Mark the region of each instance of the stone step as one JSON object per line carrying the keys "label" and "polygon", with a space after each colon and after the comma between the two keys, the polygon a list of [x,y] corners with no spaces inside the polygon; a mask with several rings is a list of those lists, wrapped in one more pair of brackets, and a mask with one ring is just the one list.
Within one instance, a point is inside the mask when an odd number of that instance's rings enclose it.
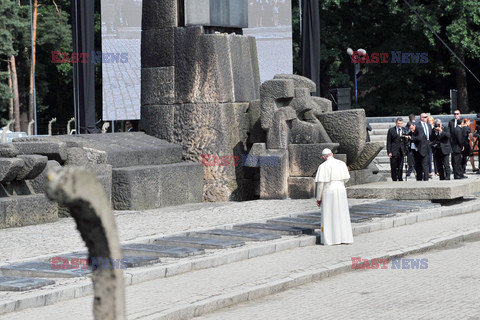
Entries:
{"label": "stone step", "polygon": [[375,160],[376,160],[378,164],[390,164],[390,158],[387,156],[384,156],[380,157],[376,157]]}
{"label": "stone step", "polygon": [[292,218],[286,217],[284,218],[279,218],[268,220],[267,219],[267,223],[269,223],[279,225],[283,225],[288,226],[305,228],[314,230],[315,229],[319,229],[321,226],[321,222],[319,218],[318,221],[308,219]]}
{"label": "stone step", "polygon": [[387,129],[393,126],[395,126],[395,123],[393,122],[382,122],[380,123],[369,123],[373,130],[378,129]]}
{"label": "stone step", "polygon": [[385,141],[386,143],[386,136],[382,135],[372,135],[371,134],[370,139],[372,142],[376,142]]}
{"label": "stone step", "polygon": [[145,166],[137,166],[122,168],[117,168],[112,170],[112,204],[116,210],[145,210],[162,207],[179,205],[187,203],[197,203],[202,201],[203,191],[203,181],[204,169],[200,163],[177,163],[173,164]]}
{"label": "stone step", "polygon": [[211,229],[213,230],[198,231],[191,234],[191,236],[203,238],[223,239],[241,241],[267,241],[281,238],[281,236],[277,234],[269,233],[260,233],[244,231],[240,230],[222,229]]}
{"label": "stone step", "polygon": [[203,254],[205,253],[204,249],[198,248],[182,247],[168,246],[164,246],[152,244],[146,244],[140,243],[136,244],[132,243],[132,244],[123,245],[122,248],[124,254],[127,255],[150,256],[159,257],[165,257],[182,258],[190,256]]}
{"label": "stone step", "polygon": [[245,224],[233,225],[233,229],[237,230],[241,230],[253,232],[264,233],[268,233],[268,234],[272,233],[280,235],[292,235],[309,234],[313,233],[311,229],[307,228],[292,227],[283,225],[278,225],[266,223],[249,223]]}
{"label": "stone step", "polygon": [[238,247],[245,245],[243,241],[230,240],[218,239],[208,239],[196,237],[180,236],[175,236],[171,237],[167,237],[153,240],[155,244],[171,246],[180,246],[196,248],[209,249],[222,249]]}
{"label": "stone step", "polygon": [[371,133],[370,132],[370,137],[374,136],[381,135],[386,137],[388,133],[388,130],[390,129],[373,129]]}

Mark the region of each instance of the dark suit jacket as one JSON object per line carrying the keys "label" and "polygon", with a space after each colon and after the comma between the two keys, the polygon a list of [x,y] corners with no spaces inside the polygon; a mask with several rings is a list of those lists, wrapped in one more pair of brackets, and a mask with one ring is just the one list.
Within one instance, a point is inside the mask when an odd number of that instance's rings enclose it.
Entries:
{"label": "dark suit jacket", "polygon": [[424,157],[428,155],[429,151],[429,141],[427,141],[426,136],[423,129],[421,124],[416,124],[416,129],[413,133],[411,137],[411,141],[414,142],[417,149],[421,156]]}
{"label": "dark suit jacket", "polygon": [[[395,127],[390,128],[387,133],[387,153],[392,153],[393,156],[403,156],[405,153],[405,146],[401,138],[401,137],[398,136],[397,131],[397,126],[393,126]],[[403,127],[399,129],[401,129],[401,133],[404,134],[404,129]]]}
{"label": "dark suit jacket", "polygon": [[442,132],[437,135],[435,130],[433,130],[433,132],[431,136],[430,137],[431,144],[432,146],[438,143],[438,147],[433,149],[434,150],[440,150],[444,156],[445,155],[452,153],[452,149],[450,141],[451,136],[449,127],[443,127],[443,128]]}
{"label": "dark suit jacket", "polygon": [[[455,118],[453,119],[451,119],[448,124],[449,130],[450,128],[450,133],[453,133],[454,128],[454,124],[456,120],[457,121]],[[457,125],[458,127],[458,124]]]}
{"label": "dark suit jacket", "polygon": [[451,135],[451,142],[452,152],[455,153],[461,153],[462,151],[464,135],[464,131],[461,127],[457,125],[457,126],[453,131]]}

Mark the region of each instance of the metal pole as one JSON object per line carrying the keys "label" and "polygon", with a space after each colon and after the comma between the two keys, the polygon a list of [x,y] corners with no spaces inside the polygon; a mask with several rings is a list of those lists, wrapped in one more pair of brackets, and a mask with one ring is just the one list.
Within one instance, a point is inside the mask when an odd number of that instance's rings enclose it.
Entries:
{"label": "metal pole", "polygon": [[358,96],[357,85],[357,69],[359,68],[358,64],[355,64],[354,73],[355,73],[354,77],[355,81],[355,107],[357,107],[357,100]]}

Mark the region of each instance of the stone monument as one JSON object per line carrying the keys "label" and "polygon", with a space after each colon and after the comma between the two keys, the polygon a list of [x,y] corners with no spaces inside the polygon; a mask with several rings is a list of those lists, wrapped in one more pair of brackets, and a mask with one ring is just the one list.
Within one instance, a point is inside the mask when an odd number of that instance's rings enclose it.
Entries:
{"label": "stone monument", "polygon": [[[313,196],[313,176],[322,159],[321,149],[328,147],[345,155],[344,159],[352,170],[352,183],[365,183],[370,179],[379,180],[381,176],[372,177],[372,171],[366,168],[383,146],[375,143],[366,143],[366,124],[364,110],[350,110],[333,113],[329,100],[310,96],[316,90],[314,82],[303,77],[291,75],[280,75],[260,85],[255,38],[241,35],[242,19],[233,24],[228,18],[235,14],[226,6],[212,13],[212,7],[225,0],[180,1],[172,0],[157,1],[143,0],[142,45],[141,49],[142,63],[141,126],[148,134],[183,146],[183,160],[199,162],[206,159],[244,159],[247,154],[253,157],[274,157],[279,160],[278,166],[263,166],[259,163],[228,161],[204,162],[204,201],[246,200],[257,198],[300,198]],[[194,3],[196,11],[183,7]],[[219,12],[224,15],[224,19],[218,17]]]}

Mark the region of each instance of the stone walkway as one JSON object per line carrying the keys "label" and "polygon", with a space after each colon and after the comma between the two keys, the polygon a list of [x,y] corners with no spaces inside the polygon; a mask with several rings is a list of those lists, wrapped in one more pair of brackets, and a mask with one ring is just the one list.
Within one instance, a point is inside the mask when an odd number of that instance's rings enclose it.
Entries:
{"label": "stone walkway", "polygon": [[[477,212],[434,219],[436,216],[419,212],[416,221],[421,221],[428,218],[432,220],[392,228],[401,217],[384,218],[382,223],[373,221],[364,225],[370,232],[355,236],[355,244],[347,246],[308,246],[278,252],[205,269],[196,270],[170,277],[155,279],[126,287],[128,319],[189,319],[194,315],[199,316],[231,304],[255,299],[300,285],[305,285],[315,280],[348,271],[353,256],[370,257],[400,255],[432,249],[446,243],[462,241],[464,237],[480,237],[480,216]],[[122,240],[131,239],[148,234],[169,233],[177,231],[236,222],[243,222],[280,214],[316,210],[311,200],[290,200],[286,201],[261,201],[188,205],[140,213],[128,213],[117,214],[117,222],[121,231]],[[68,315],[68,319],[92,319],[91,309],[92,297],[88,296],[50,305],[1,315],[0,319],[46,319],[60,315]],[[62,237],[61,233],[57,232],[56,242],[64,250],[72,250],[79,246],[68,244],[74,237],[70,236]],[[22,229],[29,239],[39,241],[41,236],[32,235],[24,228],[0,231],[0,237],[7,233],[11,233],[9,245],[15,246],[12,236],[14,232],[9,232]],[[49,235],[58,224],[65,224],[66,230],[73,229],[71,225],[67,227],[67,219],[44,229],[50,242],[56,243]],[[29,256],[49,251],[48,248],[41,249],[30,247]],[[462,210],[461,205],[454,205],[447,209],[453,214],[460,214]],[[143,271],[154,272],[156,267],[147,267]],[[391,229],[379,230],[383,225],[390,225]],[[241,254],[242,248],[228,250]],[[478,200],[473,200],[469,205],[478,206]],[[272,317],[282,319],[294,319],[290,318]],[[166,224],[178,226],[174,228]]]}
{"label": "stone walkway", "polygon": [[480,242],[467,242],[447,249],[414,255],[407,258],[418,259],[428,259],[428,269],[392,269],[391,262],[388,269],[367,270],[363,272],[348,273],[316,282],[274,295],[263,298],[253,302],[231,307],[197,319],[201,320],[286,319],[368,319],[381,318],[402,320],[413,319],[445,319],[480,320],[480,271],[477,260],[471,258],[477,256],[480,249]]}

